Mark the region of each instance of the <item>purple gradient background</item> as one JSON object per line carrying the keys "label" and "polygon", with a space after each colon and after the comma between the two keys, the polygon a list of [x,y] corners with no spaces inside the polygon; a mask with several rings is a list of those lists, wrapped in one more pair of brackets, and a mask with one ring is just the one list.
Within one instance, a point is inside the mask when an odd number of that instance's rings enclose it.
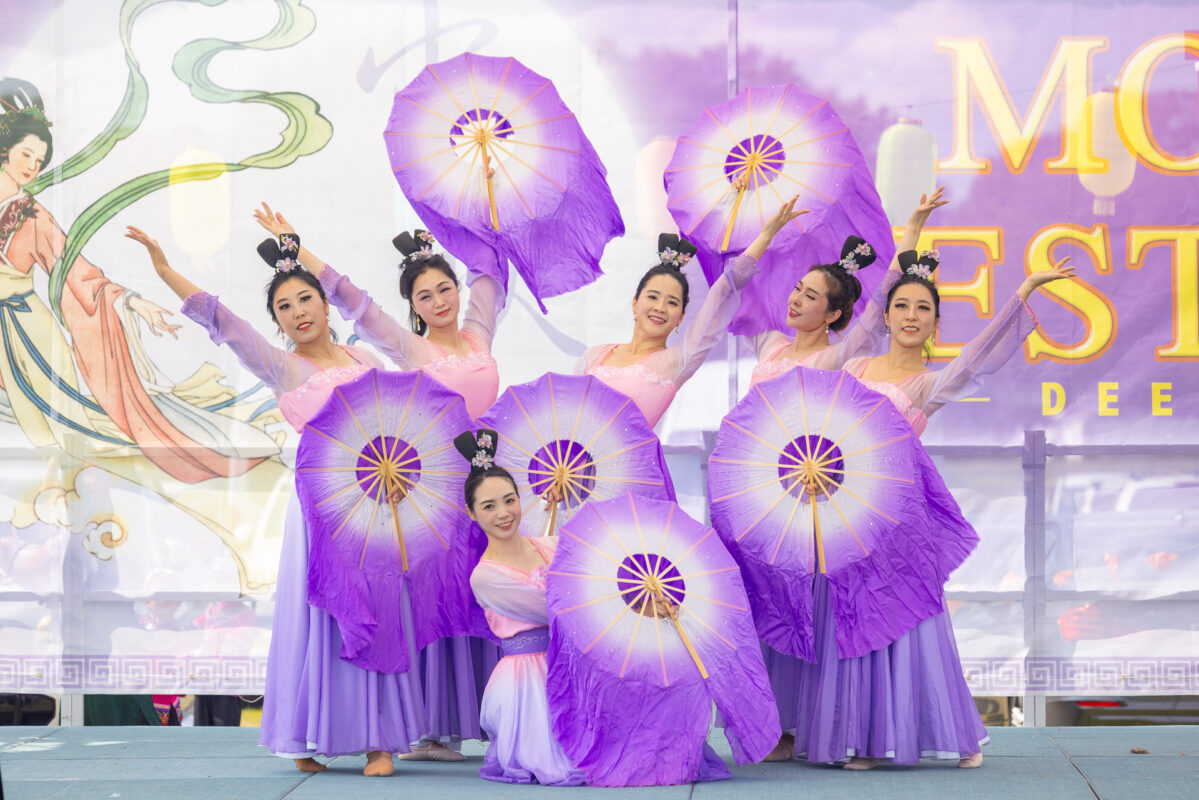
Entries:
{"label": "purple gradient background", "polygon": [[[993,269],[995,308],[1022,282],[1024,247],[1036,232],[1050,224],[1109,225],[1113,273],[1099,276],[1084,253],[1071,245],[1058,245],[1054,255],[1073,255],[1081,277],[1105,295],[1117,312],[1117,334],[1107,353],[1088,363],[1024,362],[1019,356],[982,384],[987,404],[954,404],[941,411],[925,437],[926,443],[1010,444],[1020,442],[1024,429],[1044,429],[1054,444],[1151,443],[1199,440],[1199,415],[1188,412],[1199,389],[1199,370],[1193,362],[1156,362],[1153,350],[1172,341],[1169,252],[1164,246],[1148,250],[1139,271],[1125,267],[1125,238],[1128,225],[1194,225],[1199,219],[1199,177],[1160,174],[1139,164],[1132,186],[1117,198],[1115,218],[1095,218],[1090,194],[1073,174],[1045,174],[1041,165],[1060,150],[1061,96],[1053,104],[1024,174],[1010,174],[982,112],[974,108],[974,151],[993,163],[990,175],[939,175],[952,202],[932,219],[932,226],[1002,226],[1004,260]],[[881,133],[899,116],[917,117],[937,141],[939,159],[952,151],[953,57],[934,48],[938,37],[982,37],[1019,114],[1024,114],[1061,38],[1072,36],[1106,36],[1111,45],[1093,58],[1091,91],[1113,84],[1125,61],[1151,38],[1196,28],[1196,18],[1183,3],[969,2],[947,0],[921,3],[740,1],[736,5],[736,88],[792,82],[802,90],[829,98],[848,125],[873,169]],[[677,137],[699,109],[723,101],[729,92],[729,5],[710,1],[659,9],[660,19],[611,30],[617,10],[571,3],[577,34],[593,46],[625,95],[630,122],[644,145],[657,136]],[[1150,123],[1159,144],[1169,152],[1185,155],[1199,150],[1199,87],[1193,63],[1178,54],[1162,61],[1150,84]],[[1040,294],[1031,301],[1046,335],[1065,344],[1079,340],[1084,330],[1081,319]],[[969,302],[947,302],[943,310],[941,340],[963,342],[985,325]],[[970,280],[983,253],[967,246],[944,249],[943,280]],[[1061,382],[1068,398],[1059,416],[1041,416],[1041,381]],[[1119,381],[1119,416],[1098,416],[1097,382]],[[1151,417],[1151,382],[1172,382],[1173,416]]]}

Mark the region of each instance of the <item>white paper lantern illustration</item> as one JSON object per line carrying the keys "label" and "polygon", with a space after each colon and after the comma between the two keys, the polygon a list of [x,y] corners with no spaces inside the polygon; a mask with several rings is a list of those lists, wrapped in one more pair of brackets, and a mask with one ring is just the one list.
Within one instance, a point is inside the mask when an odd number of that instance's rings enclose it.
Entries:
{"label": "white paper lantern illustration", "polygon": [[1093,150],[1096,156],[1109,160],[1106,172],[1078,173],[1081,185],[1095,196],[1093,211],[1096,216],[1104,217],[1113,216],[1115,212],[1115,197],[1130,186],[1135,175],[1136,161],[1123,144],[1116,127],[1113,91],[1104,90],[1088,96],[1082,113],[1091,115],[1093,136]]}
{"label": "white paper lantern illustration", "polygon": [[885,213],[892,226],[903,226],[922,195],[932,193],[936,187],[935,167],[937,155],[936,143],[931,133],[922,127],[919,120],[901,117],[883,132],[880,138],[875,173],[876,183]]}

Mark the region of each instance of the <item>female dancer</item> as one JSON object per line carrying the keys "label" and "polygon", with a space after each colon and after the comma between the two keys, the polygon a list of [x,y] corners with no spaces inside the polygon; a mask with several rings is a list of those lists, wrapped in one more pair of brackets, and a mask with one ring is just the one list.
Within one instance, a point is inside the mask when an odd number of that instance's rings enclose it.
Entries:
{"label": "female dancer", "polygon": [[[818,576],[814,585],[815,663],[801,665],[794,752],[816,762],[838,762],[849,758],[846,769],[871,769],[881,757],[903,764],[914,763],[924,756],[959,759],[959,767],[978,767],[982,761],[980,747],[988,738],[962,673],[948,612],[942,612],[924,621],[890,645],[860,658],[838,659],[827,582]],[[1051,281],[1073,277],[1075,271],[1062,260],[1049,269],[1031,274],[989,324],[944,369],[934,372],[926,368],[921,354],[939,319],[939,295],[931,278],[938,261],[934,251],[917,258],[914,251],[900,253],[899,262],[906,272],[889,291],[884,317],[889,335],[889,350],[884,356],[851,358],[843,368],[867,386],[886,395],[906,417],[918,435],[924,431],[929,415],[968,388],[975,376],[993,372],[1008,360],[1036,324],[1026,301],[1034,290]]]}
{"label": "female dancer", "polygon": [[[855,271],[874,263],[874,249],[858,237],[849,237],[839,262],[812,266],[788,297],[788,326],[796,331],[793,339],[776,330],[759,333],[753,340],[758,362],[752,374],[751,385],[787,372],[799,365],[822,369],[840,369],[849,358],[863,354],[873,346],[876,335],[880,333],[884,301],[889,291],[902,275],[898,262],[898,252],[915,249],[930,213],[949,202],[941,199],[945,188],[940,187],[930,196],[922,195],[919,204],[911,216],[898,246],[897,254],[862,315],[850,329],[854,305],[863,291]],[[835,346],[830,344],[829,331],[840,332],[850,328]]]}
{"label": "female dancer", "polygon": [[696,320],[685,333],[681,344],[668,346],[668,337],[677,331],[683,319],[688,301],[689,287],[681,268],[697,250],[690,243],[667,234],[659,238],[660,263],[647,271],[640,280],[632,304],[634,327],[631,341],[625,344],[607,344],[588,347],[576,368],[576,373],[594,375],[605,383],[632,398],[651,426],[655,426],[674,398],[680,386],[699,369],[712,347],[721,339],[737,307],[740,289],[757,273],[757,259],[766,251],[774,237],[785,225],[808,210],[792,211],[798,197],[794,197],[766,222],[760,234],[741,255],[732,260],[721,277],[712,285]]}
{"label": "female dancer", "polygon": [[[410,331],[404,328],[366,293],[302,245],[291,223],[265,203],[253,214],[260,225],[282,240],[293,242],[300,264],[319,279],[331,302],[345,319],[353,321],[355,333],[385,354],[401,370],[420,369],[463,396],[469,415],[479,417],[495,402],[500,381],[496,363],[490,351],[498,316],[505,303],[505,289],[495,278],[472,273],[468,279],[470,293],[465,317],[459,326],[460,297],[458,279],[445,258],[432,250],[433,237],[423,230],[398,235],[394,242],[405,256],[400,267],[400,295],[409,302]],[[500,654],[493,644],[463,636],[432,643],[421,651],[426,722],[411,752],[400,757],[406,760],[460,761],[464,757],[443,744],[481,737],[478,712],[482,689]]]}
{"label": "female dancer", "polygon": [[468,512],[487,536],[487,547],[471,575],[470,584],[493,632],[502,639],[504,655],[492,673],[483,696],[480,718],[490,740],[480,777],[493,781],[565,786],[583,784],[583,777],[562,751],[552,734],[546,693],[548,629],[546,598],[546,576],[558,544],[555,537],[528,538],[519,534],[521,511],[517,487],[510,473],[492,463],[499,436],[494,431],[482,429],[475,433],[463,432],[454,443],[472,467],[463,489]]}
{"label": "female dancer", "polygon": [[[914,249],[931,212],[949,202],[941,198],[945,189],[941,186],[930,197],[923,194],[905,229],[896,255],[862,315],[853,320],[853,308],[863,289],[855,271],[871,264],[875,258],[873,248],[858,237],[847,238],[840,262],[813,266],[795,287],[788,299],[788,325],[796,331],[793,340],[775,329],[755,336],[753,341],[759,361],[752,374],[750,387],[801,366],[823,369],[840,369],[849,359],[870,351],[881,334],[883,311],[888,293],[902,275],[897,253]],[[778,705],[784,735],[765,761],[786,761],[793,757],[797,680],[803,662],[793,656],[779,652],[763,643],[763,656]],[[829,331],[842,331],[846,331],[835,346],[830,344]]]}
{"label": "female dancer", "polygon": [[[392,752],[406,752],[419,734],[423,714],[419,686],[413,673],[385,674],[361,669],[339,658],[342,642],[337,624],[327,612],[307,604],[307,528],[295,493],[289,505],[278,579],[260,741],[276,755],[291,757],[302,772],[322,772],[326,767],[313,758],[318,754],[330,756],[367,752],[366,776],[385,776],[393,773]],[[361,348],[334,344],[328,325],[328,303],[319,281],[303,268],[278,269],[267,289],[267,310],[280,333],[295,343],[293,352],[273,346],[249,324],[171,268],[159,244],[138,228],[129,227],[128,237],[146,246],[157,274],[183,301],[183,313],[206,328],[214,342],[228,344],[244,366],[274,390],[284,416],[298,432],[338,386],[380,365]]]}

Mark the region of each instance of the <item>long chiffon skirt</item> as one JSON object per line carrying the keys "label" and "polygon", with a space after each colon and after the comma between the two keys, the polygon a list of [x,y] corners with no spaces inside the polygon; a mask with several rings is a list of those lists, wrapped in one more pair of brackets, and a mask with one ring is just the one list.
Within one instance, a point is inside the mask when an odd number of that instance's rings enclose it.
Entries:
{"label": "long chiffon skirt", "polygon": [[486,687],[480,712],[480,721],[490,740],[479,775],[485,779],[508,783],[566,786],[581,785],[584,781],[582,772],[575,768],[559,746],[551,731],[546,689],[547,665],[545,652],[504,657],[495,668]]}
{"label": "long chiffon skirt", "polygon": [[[400,674],[376,673],[352,665],[339,658],[342,642],[338,626],[326,612],[307,604],[307,530],[294,493],[288,507],[278,578],[259,743],[276,755],[299,758],[315,755],[346,755],[370,751],[409,752],[409,743],[420,737],[424,714],[418,672],[415,668]],[[403,603],[405,629],[412,630],[411,605]],[[415,649],[409,652],[416,666]]]}
{"label": "long chiffon skirt", "polygon": [[819,575],[814,583],[814,603],[816,663],[798,662],[795,754],[814,762],[838,762],[854,756],[891,759],[900,764],[916,763],[921,757],[959,759],[978,752],[989,739],[963,676],[949,615],[944,611],[923,622],[890,645],[858,658],[838,659],[827,581]]}
{"label": "long chiffon skirt", "polygon": [[420,738],[452,744],[464,739],[478,739],[484,736],[480,723],[480,704],[488,679],[503,653],[497,644],[477,637],[463,636],[437,640],[420,651],[420,671],[425,712]]}

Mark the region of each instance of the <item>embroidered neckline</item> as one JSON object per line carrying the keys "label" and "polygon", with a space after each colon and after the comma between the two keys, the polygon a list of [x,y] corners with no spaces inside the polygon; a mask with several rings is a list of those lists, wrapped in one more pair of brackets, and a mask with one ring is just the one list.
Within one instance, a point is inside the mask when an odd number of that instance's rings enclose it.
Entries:
{"label": "embroidered neckline", "polygon": [[626,366],[614,367],[601,364],[592,368],[589,374],[604,380],[630,374],[637,375],[650,384],[671,388],[676,388],[673,380],[667,378],[656,371],[640,363],[636,363]]}
{"label": "embroidered neckline", "polygon": [[311,391],[316,391],[318,387],[330,384],[339,385],[369,370],[369,366],[359,363],[352,365],[340,365],[327,368],[311,375],[299,386],[287,393],[298,399],[302,397]]}
{"label": "embroidered neckline", "polygon": [[434,372],[447,369],[477,369],[498,365],[493,356],[488,352],[480,350],[471,352],[469,356],[460,356],[456,354],[450,354],[428,362],[422,369]]}

